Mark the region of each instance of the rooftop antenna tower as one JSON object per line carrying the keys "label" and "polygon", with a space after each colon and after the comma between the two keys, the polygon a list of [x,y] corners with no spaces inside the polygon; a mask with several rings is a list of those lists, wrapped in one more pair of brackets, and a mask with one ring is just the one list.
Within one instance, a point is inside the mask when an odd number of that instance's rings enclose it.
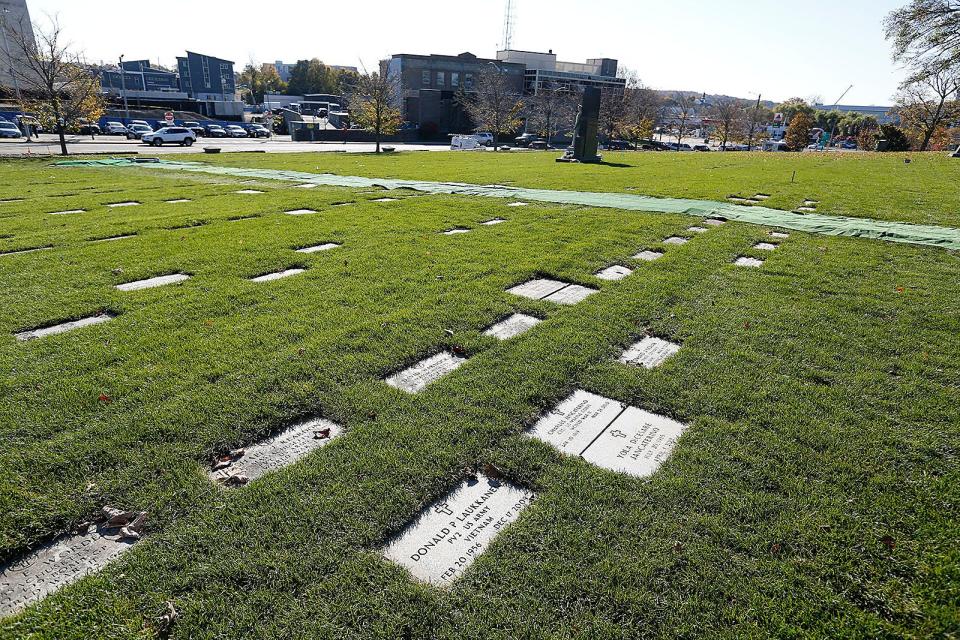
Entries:
{"label": "rooftop antenna tower", "polygon": [[506,0],[505,7],[505,12],[503,34],[503,50],[509,50],[512,46],[512,41],[515,18],[515,0]]}

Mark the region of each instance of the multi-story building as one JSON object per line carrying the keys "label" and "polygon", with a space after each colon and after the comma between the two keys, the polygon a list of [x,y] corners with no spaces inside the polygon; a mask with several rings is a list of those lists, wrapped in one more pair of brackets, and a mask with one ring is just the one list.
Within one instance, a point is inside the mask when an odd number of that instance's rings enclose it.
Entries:
{"label": "multi-story building", "polygon": [[0,0],[0,44],[3,48],[0,52],[0,86],[16,91],[20,85],[13,70],[18,70],[22,73],[25,63],[21,49],[16,44],[11,32],[21,33],[26,36],[26,41],[34,42],[32,24],[25,0]]}
{"label": "multi-story building", "polygon": [[131,108],[156,108],[175,111],[192,111],[206,116],[235,120],[243,116],[243,103],[237,99],[233,62],[189,52],[185,57],[178,57],[178,71],[173,71],[154,66],[147,60],[122,61],[122,66],[100,67],[99,72],[102,92],[117,103],[123,101]]}
{"label": "multi-story building", "polygon": [[106,94],[111,96],[122,97],[123,90],[127,92],[128,99],[149,100],[153,98],[168,99],[185,99],[189,97],[180,89],[178,73],[152,66],[148,60],[123,61],[121,69],[103,69],[100,74],[101,87]]}
{"label": "multi-story building", "polygon": [[469,130],[471,124],[457,98],[459,92],[468,93],[475,90],[476,79],[484,70],[495,69],[504,75],[514,91],[519,94],[523,92],[525,66],[517,63],[480,58],[470,53],[462,53],[456,56],[442,55],[397,54],[381,63],[382,72],[399,79],[402,92],[402,110],[404,120],[419,124],[422,136],[442,135]]}
{"label": "multi-story building", "polygon": [[557,61],[557,56],[551,49],[548,53],[521,51],[509,49],[498,51],[497,59],[505,63],[519,64],[525,66],[524,87],[526,93],[535,95],[544,88],[580,88],[592,86],[607,90],[623,91],[626,83],[625,78],[617,78],[618,60],[607,58],[590,59],[583,63]]}
{"label": "multi-story building", "polygon": [[243,114],[243,103],[237,99],[234,69],[234,62],[188,51],[186,57],[177,57],[181,91],[199,104],[201,113],[210,116],[234,117]]}
{"label": "multi-story building", "polygon": [[273,65],[277,72],[281,80],[286,83],[290,81],[291,75],[292,70],[295,64],[285,63],[278,60]]}

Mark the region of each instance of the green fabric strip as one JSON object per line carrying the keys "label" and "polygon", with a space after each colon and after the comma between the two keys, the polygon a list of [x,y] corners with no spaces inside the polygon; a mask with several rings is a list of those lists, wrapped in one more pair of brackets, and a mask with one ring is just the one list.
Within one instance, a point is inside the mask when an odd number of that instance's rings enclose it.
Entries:
{"label": "green fabric strip", "polygon": [[135,166],[252,178],[258,178],[354,188],[382,187],[388,189],[410,189],[425,193],[476,196],[638,211],[683,214],[700,217],[717,217],[739,222],[825,235],[864,238],[960,250],[960,229],[946,227],[883,221],[864,218],[826,215],[814,213],[801,214],[758,206],[746,206],[729,203],[686,199],[658,198],[633,194],[532,189],[499,185],[477,185],[461,183],[421,181],[344,176],[281,170],[227,167],[195,162],[154,161],[146,162],[128,159],[58,161],[57,166],[103,166],[122,167]]}

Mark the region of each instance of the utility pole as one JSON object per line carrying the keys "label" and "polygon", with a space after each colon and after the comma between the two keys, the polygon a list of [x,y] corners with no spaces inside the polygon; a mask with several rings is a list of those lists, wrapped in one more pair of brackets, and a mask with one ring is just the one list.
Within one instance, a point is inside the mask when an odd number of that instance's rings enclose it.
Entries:
{"label": "utility pole", "polygon": [[13,81],[15,93],[18,104],[21,102],[21,95],[18,80],[13,68],[13,63],[6,32],[6,16],[10,13],[10,9],[4,7],[0,13],[0,31],[2,31],[3,37],[4,48],[7,59],[8,71]]}
{"label": "utility pole", "polygon": [[760,107],[762,94],[758,94],[758,98],[756,104],[753,118],[751,119],[751,123],[749,135],[748,140],[748,147],[747,151],[752,151],[752,146],[753,138],[755,130],[756,122]]}
{"label": "utility pole", "polygon": [[[839,104],[847,94],[853,87],[855,85],[850,85],[837,100],[834,105],[834,110],[836,110]],[[832,142],[835,135],[838,122],[834,122],[831,132],[830,139],[828,142]]]}
{"label": "utility pole", "polygon": [[125,84],[125,74],[123,65],[123,61],[124,55],[120,55],[119,57],[121,81],[121,89],[123,100],[125,112],[125,116],[127,120],[127,125],[129,122],[130,117]]}

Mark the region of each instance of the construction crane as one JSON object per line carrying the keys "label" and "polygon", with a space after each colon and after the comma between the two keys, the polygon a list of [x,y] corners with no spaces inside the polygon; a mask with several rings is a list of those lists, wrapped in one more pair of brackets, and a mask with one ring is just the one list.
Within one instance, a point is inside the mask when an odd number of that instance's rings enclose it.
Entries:
{"label": "construction crane", "polygon": [[512,43],[513,31],[515,20],[515,0],[506,0],[503,34],[503,44],[502,49],[507,50],[511,49]]}

